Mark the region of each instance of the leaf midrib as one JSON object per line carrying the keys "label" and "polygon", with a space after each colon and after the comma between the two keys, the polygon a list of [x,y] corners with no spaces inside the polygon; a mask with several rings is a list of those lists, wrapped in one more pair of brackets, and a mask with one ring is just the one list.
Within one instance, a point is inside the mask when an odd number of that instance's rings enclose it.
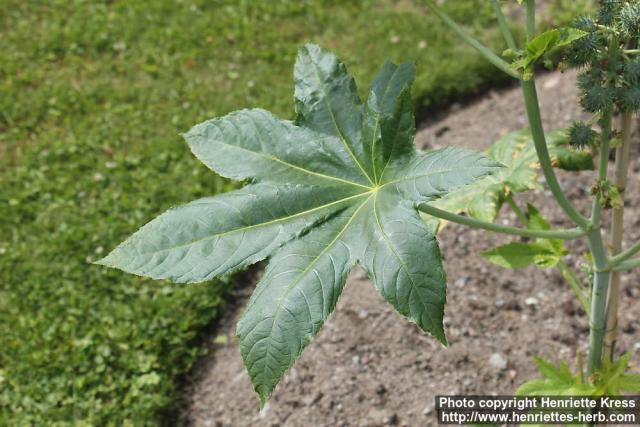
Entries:
{"label": "leaf midrib", "polygon": [[[380,120],[382,116],[382,112],[380,108],[376,116],[376,123],[374,127],[374,131],[371,152],[372,169],[373,169],[375,183],[378,184],[380,181],[378,180],[376,166],[375,147],[377,142],[379,138],[376,137],[378,132],[380,129]],[[393,72],[391,76],[388,80],[382,98],[380,102],[380,106],[384,106],[384,101],[388,94],[392,81],[398,71],[399,67],[396,67]],[[386,169],[386,164],[380,176],[380,180],[381,180],[384,173],[384,169]],[[380,139],[383,137],[380,135]]]}
{"label": "leaf midrib", "polygon": [[249,226],[228,230],[224,232],[208,236],[203,238],[179,245],[155,251],[143,252],[138,252],[141,254],[155,254],[191,246],[217,238],[223,237],[227,235],[252,229],[271,225],[298,217],[342,203],[372,193],[373,189],[369,191],[361,193],[344,198],[307,210],[285,217],[280,218],[257,224],[253,224]]}
{"label": "leaf midrib", "polygon": [[337,121],[330,102],[323,82],[320,75],[320,72],[316,63],[311,57],[310,62],[312,63],[316,78],[323,96],[322,98],[326,105],[333,124],[338,134],[339,138],[363,174],[372,185],[376,185],[360,163],[347,142],[343,132]]}
{"label": "leaf midrib", "polygon": [[[403,260],[395,247],[390,240],[388,236],[384,230],[378,214],[377,207],[377,195],[378,194],[374,195],[373,208],[374,217],[377,225],[384,239],[388,246],[394,254],[400,264],[402,268],[405,272],[414,291],[420,297],[420,293],[417,285],[414,281],[408,268],[406,264]],[[433,319],[430,314],[426,303],[421,299],[423,298],[417,297],[423,307],[426,314],[429,318],[432,325],[433,325]]]}
{"label": "leaf midrib", "polygon": [[[287,288],[278,300],[278,304],[272,320],[271,327],[268,334],[265,334],[265,337],[271,337],[279,315],[283,306],[282,301],[284,301],[288,295],[300,282],[306,274],[322,257],[326,253],[335,245],[352,223],[362,209],[369,201],[376,194],[372,191],[370,196],[356,209],[345,225],[326,247],[322,250],[296,278]],[[271,346],[272,339],[269,339],[265,353],[265,358],[269,354]],[[262,373],[263,379],[266,374],[266,362],[263,367]]]}
{"label": "leaf midrib", "polygon": [[335,181],[350,185],[370,189],[368,186],[344,179],[312,171],[285,161],[278,158],[273,155],[269,155],[256,151],[251,150],[237,145],[229,144],[225,142],[221,142],[222,145],[250,153],[257,156],[278,162],[290,167],[308,174],[314,176],[324,179],[334,180]]}

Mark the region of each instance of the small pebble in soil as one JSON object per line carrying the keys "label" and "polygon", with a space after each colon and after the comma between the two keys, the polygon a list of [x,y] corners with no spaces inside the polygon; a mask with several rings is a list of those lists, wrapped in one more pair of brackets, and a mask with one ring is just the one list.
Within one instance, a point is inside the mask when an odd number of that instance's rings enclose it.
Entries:
{"label": "small pebble in soil", "polygon": [[398,423],[399,419],[397,414],[393,413],[393,414],[386,416],[383,419],[383,424],[386,425],[395,425]]}
{"label": "small pebble in soil", "polygon": [[433,407],[432,405],[427,405],[422,412],[422,414],[426,416],[432,413],[434,408]]}
{"label": "small pebble in soil", "polygon": [[318,392],[313,395],[306,398],[304,400],[305,405],[310,406],[311,406],[318,402],[323,397],[323,393],[322,392]]}
{"label": "small pebble in soil", "polygon": [[454,286],[459,288],[463,288],[466,284],[468,280],[468,278],[466,277],[460,277],[454,282]]}
{"label": "small pebble in soil", "polygon": [[525,300],[525,304],[529,306],[535,306],[539,304],[539,300],[537,298],[533,297],[529,297]]}
{"label": "small pebble in soil", "polygon": [[572,300],[568,300],[561,304],[561,306],[564,313],[564,314],[571,317],[577,314],[577,309]]}
{"label": "small pebble in soil", "polygon": [[506,305],[506,309],[513,311],[519,311],[522,309],[519,303],[515,300],[510,300]]}
{"label": "small pebble in soil", "polygon": [[490,366],[497,370],[505,370],[507,367],[507,363],[508,363],[506,359],[502,354],[498,353],[494,353],[489,357],[489,362]]}

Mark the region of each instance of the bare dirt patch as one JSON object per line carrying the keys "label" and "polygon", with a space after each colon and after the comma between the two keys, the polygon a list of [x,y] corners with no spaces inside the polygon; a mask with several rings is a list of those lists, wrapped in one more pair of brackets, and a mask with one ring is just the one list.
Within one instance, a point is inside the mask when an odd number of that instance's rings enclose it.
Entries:
{"label": "bare dirt patch", "polygon": [[[235,325],[251,287],[239,290],[236,295],[239,304],[222,320],[218,333],[229,338],[211,344],[211,353],[194,372],[192,398],[183,416],[185,421],[194,426],[435,426],[434,396],[438,394],[510,394],[524,381],[537,375],[532,362],[532,355],[541,355],[554,360],[575,360],[577,349],[585,350],[589,322],[557,272],[531,268],[515,271],[502,269],[485,261],[477,252],[510,240],[504,237],[451,224],[439,236],[449,280],[448,302],[445,320],[450,346],[446,349],[403,319],[378,294],[360,270],[354,270],[334,313],[276,390],[265,411],[258,413],[258,400],[244,370],[234,335]],[[482,150],[498,137],[528,125],[518,87],[498,92],[493,92],[465,107],[454,106],[443,119],[428,122],[416,137],[416,144],[428,148],[455,145]],[[544,120],[548,130],[566,126],[581,116],[573,83],[575,74],[547,74],[538,80]],[[640,321],[636,318],[640,308],[639,274],[635,272],[624,276],[619,353],[640,347]],[[640,238],[640,161],[637,148],[632,158],[632,174],[629,186],[626,245]],[[589,204],[584,197],[593,181],[591,173],[560,173],[560,178],[570,197],[585,213]],[[521,203],[533,201],[556,226],[571,227],[546,190],[520,196]],[[515,225],[515,217],[504,208],[499,221]],[[582,242],[571,243],[573,252],[584,247]],[[577,266],[583,261],[574,256],[567,261]]]}

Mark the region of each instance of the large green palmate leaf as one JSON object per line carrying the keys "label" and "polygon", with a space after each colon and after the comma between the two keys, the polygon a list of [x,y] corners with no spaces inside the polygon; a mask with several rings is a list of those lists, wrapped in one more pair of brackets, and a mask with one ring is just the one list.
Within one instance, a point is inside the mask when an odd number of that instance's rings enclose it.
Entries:
{"label": "large green palmate leaf", "polygon": [[[508,194],[522,192],[539,188],[538,177],[540,168],[534,145],[529,131],[525,129],[510,133],[499,139],[485,152],[488,157],[504,165],[504,168],[459,190],[453,191],[438,200],[431,203],[431,205],[450,212],[461,213],[486,221],[493,222],[497,216]],[[546,135],[549,153],[555,166],[562,169],[576,171],[593,169],[593,159],[587,151],[577,151],[571,148],[566,130],[555,130]],[[439,229],[445,223],[435,218],[423,215],[424,219],[432,229]]]}
{"label": "large green palmate leaf", "polygon": [[386,64],[372,84],[366,103],[361,103],[353,77],[335,56],[312,44],[300,48],[295,68],[295,88],[296,122],[283,121],[262,110],[243,110],[195,126],[184,136],[196,157],[215,172],[233,179],[250,181],[242,189],[169,210],[139,230],[98,263],[140,275],[183,282],[199,282],[227,274],[269,257],[269,263],[237,327],[241,355],[263,405],[281,378],[334,309],[350,270],[358,263],[365,269],[384,298],[408,319],[446,345],[442,321],[446,294],[446,279],[436,238],[419,216],[415,205],[435,199],[498,170],[502,166],[481,154],[456,147],[429,152],[416,152],[413,143],[415,127],[410,91],[414,76],[413,64]]}

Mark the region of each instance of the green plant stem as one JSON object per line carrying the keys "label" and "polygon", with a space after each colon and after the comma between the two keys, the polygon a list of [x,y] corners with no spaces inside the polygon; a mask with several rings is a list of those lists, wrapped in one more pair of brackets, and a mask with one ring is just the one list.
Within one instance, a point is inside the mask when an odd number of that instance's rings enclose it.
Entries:
{"label": "green plant stem", "polygon": [[501,31],[508,48],[515,51],[517,49],[517,45],[503,13],[500,5],[497,0],[491,0],[492,5]]}
{"label": "green plant stem", "polygon": [[[610,246],[612,255],[620,253],[622,249],[622,244],[624,228],[624,198],[627,182],[629,163],[629,156],[631,143],[632,113],[625,113],[622,117],[622,142],[620,146],[616,148],[616,153],[614,171],[614,183],[618,190],[623,202],[621,206],[614,206],[612,213],[611,238]],[[612,360],[615,348],[617,330],[619,299],[620,277],[621,273],[617,271],[613,271],[611,276],[608,294],[607,313],[607,317],[604,355],[605,359]]]}
{"label": "green plant stem", "polygon": [[578,212],[568,199],[561,188],[554,171],[552,163],[550,158],[542,124],[536,87],[534,78],[527,80],[522,80],[521,84],[530,127],[536,151],[541,167],[542,171],[550,190],[557,201],[568,217],[572,219],[574,223],[584,230],[590,229],[591,225],[587,218]]}
{"label": "green plant stem", "polygon": [[442,21],[464,41],[479,52],[486,59],[498,68],[510,76],[520,80],[520,75],[511,69],[509,63],[502,59],[486,46],[470,35],[454,21],[431,0],[422,0]]}
{"label": "green plant stem", "polygon": [[602,236],[601,230],[597,228],[591,231],[588,236],[589,244],[594,261],[594,265],[595,269],[591,300],[590,321],[590,346],[588,372],[592,374],[601,368],[602,362],[603,343],[606,330],[606,310],[608,289],[610,277],[610,272],[608,268],[608,262]]}
{"label": "green plant stem", "polygon": [[585,288],[581,283],[580,279],[575,275],[575,273],[564,261],[560,260],[557,265],[557,266],[563,277],[567,282],[578,299],[581,305],[589,317],[591,309],[589,302],[589,298]]}
{"label": "green plant stem", "polygon": [[[599,192],[594,197],[591,219],[592,229],[588,236],[589,243],[594,265],[594,278],[591,301],[590,330],[590,347],[588,372],[592,374],[601,369],[603,361],[603,354],[604,340],[607,328],[607,313],[608,297],[611,274],[611,266],[603,243],[602,232],[600,224],[602,205]],[[604,111],[601,119],[602,129],[598,175],[598,185],[602,184],[607,178],[609,159],[613,105],[610,105],[608,109]],[[610,41],[608,51],[608,67],[614,70],[616,57],[620,48],[617,36],[614,34]]]}
{"label": "green plant stem", "polygon": [[513,193],[509,193],[506,198],[506,200],[510,207],[516,215],[521,224],[522,225],[526,227],[528,224],[528,220],[526,216],[520,207],[518,206],[513,197]]}
{"label": "green plant stem", "polygon": [[[598,183],[599,185],[607,179],[607,173],[608,167],[612,125],[612,110],[608,109],[602,116],[602,132],[599,156],[598,179]],[[593,200],[591,219],[592,224],[596,227],[600,227],[601,218],[602,204],[598,193]]]}
{"label": "green plant stem", "polygon": [[616,266],[620,265],[624,261],[630,258],[639,252],[640,252],[640,242],[637,242],[627,249],[623,251],[617,255],[611,257],[610,262],[611,265]]}
{"label": "green plant stem", "polygon": [[622,52],[625,54],[640,54],[640,49],[627,49]]}
{"label": "green plant stem", "polygon": [[[536,151],[545,177],[549,187],[559,204],[571,219],[582,229],[588,231],[587,237],[594,262],[594,282],[592,291],[590,317],[590,339],[589,372],[592,373],[601,367],[603,342],[606,328],[606,302],[608,290],[610,273],[608,269],[609,264],[600,228],[594,226],[593,222],[584,217],[573,207],[560,187],[554,172],[549,156],[541,120],[535,84],[535,79],[521,81],[528,116]],[[606,173],[606,167],[609,163],[604,163],[604,169],[600,169],[599,174]]]}
{"label": "green plant stem", "polygon": [[528,237],[554,239],[561,239],[566,240],[579,238],[585,236],[585,232],[579,229],[567,230],[563,229],[551,230],[522,229],[520,228],[491,223],[473,218],[460,215],[445,211],[427,204],[421,204],[416,207],[420,211],[438,218],[457,223],[498,233]]}
{"label": "green plant stem", "polygon": [[526,0],[527,32],[527,37],[528,41],[532,40],[535,36],[536,30],[536,19],[535,0]]}
{"label": "green plant stem", "polygon": [[631,270],[640,267],[640,258],[635,258],[635,259],[623,261],[612,268],[612,271],[617,272]]}

